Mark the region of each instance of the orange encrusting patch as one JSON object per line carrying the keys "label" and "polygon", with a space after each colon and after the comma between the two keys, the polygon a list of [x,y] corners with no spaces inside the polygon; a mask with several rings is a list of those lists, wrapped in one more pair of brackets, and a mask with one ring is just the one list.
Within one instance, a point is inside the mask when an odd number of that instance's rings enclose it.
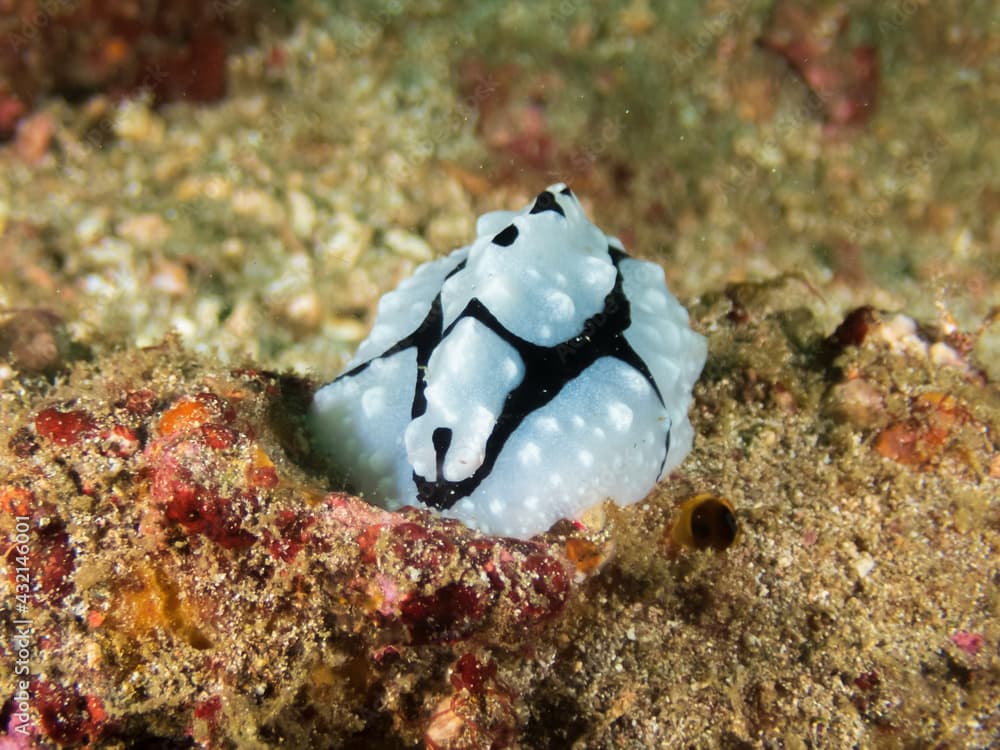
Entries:
{"label": "orange encrusting patch", "polygon": [[192,399],[182,399],[164,412],[159,421],[158,426],[161,435],[168,435],[178,431],[184,431],[193,429],[213,420],[213,416],[208,406]]}
{"label": "orange encrusting patch", "polygon": [[257,444],[252,444],[250,462],[246,471],[246,479],[248,484],[253,487],[264,488],[272,488],[278,485],[279,479],[275,465],[265,451]]}
{"label": "orange encrusting patch", "polygon": [[928,392],[919,395],[910,401],[910,415],[889,425],[874,439],[873,448],[878,454],[904,465],[924,471],[929,470],[939,463],[945,456],[952,455],[968,466],[976,462],[971,450],[960,442],[960,431],[963,427],[972,426],[983,432],[985,428],[959,399],[941,392]]}
{"label": "orange encrusting patch", "polygon": [[205,391],[192,396],[186,396],[179,399],[162,414],[158,422],[158,427],[161,437],[180,431],[188,431],[209,423],[224,425],[231,424],[235,418],[235,412],[229,401],[211,392]]}
{"label": "orange encrusting patch", "polygon": [[161,573],[154,568],[141,567],[131,578],[122,580],[113,597],[107,614],[103,617],[89,617],[88,621],[92,627],[102,627],[122,634],[131,639],[148,638],[155,630],[163,630],[179,638],[198,650],[210,648],[213,644],[195,624],[196,616],[189,604],[180,599],[176,589],[167,582]]}
{"label": "orange encrusting patch", "polygon": [[588,576],[598,571],[608,559],[607,550],[588,540],[574,537],[567,540],[565,547],[566,556],[575,567],[577,573],[583,576]]}
{"label": "orange encrusting patch", "polygon": [[12,486],[0,488],[0,508],[4,513],[5,516],[29,516],[36,503],[34,495],[30,490],[20,487]]}

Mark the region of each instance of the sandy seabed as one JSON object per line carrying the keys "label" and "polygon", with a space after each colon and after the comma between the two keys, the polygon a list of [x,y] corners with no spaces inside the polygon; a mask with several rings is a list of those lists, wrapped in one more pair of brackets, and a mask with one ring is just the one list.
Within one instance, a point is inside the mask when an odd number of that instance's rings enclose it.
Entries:
{"label": "sandy seabed", "polygon": [[[812,16],[788,20],[770,3],[738,3],[726,12],[638,2],[598,13],[574,2],[428,9],[299,7],[289,36],[268,32],[229,59],[229,95],[215,106],[42,102],[36,112],[52,124],[51,142],[30,160],[14,145],[0,149],[0,416],[0,582],[2,746],[171,747],[988,748],[1000,738],[1000,331],[995,321],[1000,285],[997,112],[998,11],[989,4],[826,4]],[[366,332],[379,297],[424,261],[468,242],[479,212],[516,207],[555,180],[569,182],[599,226],[620,236],[633,254],[660,262],[710,349],[692,409],[696,448],[677,473],[631,509],[605,508],[526,544],[481,537],[427,514],[388,515],[332,488],[308,459],[300,419],[311,389],[332,376]],[[701,491],[734,503],[741,537],[726,553],[686,550],[669,533],[681,501]],[[817,93],[816,80],[848,80],[857,49],[874,48],[880,66],[872,114],[841,123],[826,104],[858,99],[849,82]],[[23,741],[17,723],[20,619],[30,619],[29,704],[37,735]],[[826,68],[799,73],[775,50],[788,36],[823,51]],[[18,611],[17,567],[30,569],[28,611]],[[20,566],[18,517],[28,518],[29,551]]]}

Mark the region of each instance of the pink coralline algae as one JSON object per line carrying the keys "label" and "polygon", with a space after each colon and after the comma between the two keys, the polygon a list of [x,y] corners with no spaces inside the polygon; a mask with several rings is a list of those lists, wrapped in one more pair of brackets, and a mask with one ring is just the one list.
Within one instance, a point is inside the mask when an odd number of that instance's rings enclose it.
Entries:
{"label": "pink coralline algae", "polygon": [[[247,370],[179,382],[171,373],[170,348],[110,368],[106,378],[89,380],[70,401],[39,396],[2,439],[9,459],[0,477],[0,584],[13,599],[19,569],[26,569],[31,582],[27,605],[33,623],[30,691],[33,709],[29,746],[62,747],[185,741],[201,747],[225,747],[251,716],[261,741],[289,746],[338,747],[350,741],[424,743],[427,748],[506,747],[516,742],[520,725],[519,696],[529,685],[515,682],[534,636],[563,613],[576,585],[592,571],[568,551],[587,544],[572,528],[528,541],[479,535],[456,521],[411,508],[390,514],[346,493],[328,493],[307,471],[294,416],[310,390],[304,382]],[[16,695],[13,655],[4,652],[0,664],[0,705]],[[157,695],[156,719],[137,710]],[[18,530],[28,529],[28,555],[16,545]],[[15,613],[0,612],[0,625],[12,631]]]}
{"label": "pink coralline algae", "polygon": [[959,630],[948,637],[957,647],[970,656],[975,656],[982,648],[985,642],[983,635],[967,631]]}

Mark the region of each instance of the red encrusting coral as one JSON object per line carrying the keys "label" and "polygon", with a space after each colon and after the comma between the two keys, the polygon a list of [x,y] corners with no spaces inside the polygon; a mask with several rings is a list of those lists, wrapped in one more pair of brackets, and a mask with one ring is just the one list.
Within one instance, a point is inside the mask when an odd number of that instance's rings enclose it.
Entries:
{"label": "red encrusting coral", "polygon": [[903,466],[922,471],[938,471],[950,468],[978,473],[997,462],[995,438],[988,424],[978,418],[972,405],[956,394],[917,383],[902,393],[893,392],[899,386],[888,387],[876,369],[881,358],[894,357],[915,360],[922,368],[935,367],[948,372],[962,385],[983,383],[987,378],[970,357],[969,350],[955,349],[948,341],[962,338],[922,327],[904,315],[887,313],[865,306],[850,312],[823,343],[823,353],[831,369],[839,380],[828,393],[829,411],[836,417],[872,430],[871,448],[879,455]]}
{"label": "red encrusting coral", "polygon": [[424,740],[428,750],[459,750],[467,748],[487,748],[498,750],[514,745],[517,734],[518,724],[513,695],[497,678],[498,666],[492,658],[478,659],[475,654],[466,652],[452,666],[450,678],[453,692],[438,703],[431,718]]}
{"label": "red encrusting coral", "polygon": [[[15,569],[27,562],[32,584],[30,607],[41,613],[36,641],[48,681],[37,683],[38,743],[65,746],[108,742],[135,743],[152,736],[191,737],[203,747],[224,744],[243,708],[234,696],[257,695],[265,702],[292,689],[298,710],[314,719],[280,723],[305,733],[290,745],[313,743],[331,704],[344,713],[337,726],[352,726],[348,714],[370,712],[381,689],[371,670],[437,675],[426,712],[395,727],[414,743],[424,736],[429,747],[507,746],[519,729],[517,699],[504,684],[501,654],[514,652],[565,609],[575,581],[586,577],[578,562],[566,557],[567,539],[525,541],[480,535],[454,520],[411,507],[392,514],[345,493],[324,494],[291,462],[268,416],[299,401],[308,388],[293,379],[238,373],[180,387],[169,377],[151,386],[148,369],[168,365],[169,353],[149,351],[140,376],[110,375],[105,398],[90,396],[60,407],[43,401],[9,429],[12,464],[0,481],[0,560],[4,585],[15,585]],[[126,708],[155,690],[167,697],[155,728]],[[15,543],[14,517],[28,519],[30,549],[22,561]],[[190,675],[179,689],[170,675]],[[256,661],[253,653],[269,653],[269,662]],[[39,482],[39,466],[49,475]]]}
{"label": "red encrusting coral", "polygon": [[[379,575],[364,586],[374,618],[383,623],[397,621],[404,626],[409,640],[415,643],[447,643],[463,640],[501,614],[508,627],[516,630],[536,625],[558,614],[565,604],[570,588],[568,561],[555,559],[543,545],[500,537],[476,537],[459,524],[449,521],[450,534],[409,521],[370,525],[356,537],[362,558],[380,571],[399,570],[402,576]],[[443,571],[449,571],[453,580],[442,587],[433,584]]]}
{"label": "red encrusting coral", "polygon": [[75,567],[75,553],[64,523],[51,503],[40,503],[34,493],[21,487],[6,487],[0,493],[0,509],[10,513],[8,519],[18,518],[25,519],[29,532],[25,535],[27,541],[14,537],[0,547],[10,583],[15,587],[27,570],[28,596],[34,606],[59,606],[72,590],[73,584],[72,577]]}
{"label": "red encrusting coral", "polygon": [[101,699],[93,695],[82,695],[75,686],[67,686],[39,679],[34,685],[32,692],[35,698],[38,717],[38,726],[41,736],[62,746],[75,746],[85,741],[93,746],[100,737],[108,718]]}
{"label": "red encrusting coral", "polygon": [[41,2],[17,0],[4,6],[5,22],[0,25],[0,141],[11,138],[36,102],[47,95],[61,95],[74,102],[101,93],[117,98],[148,89],[157,104],[174,101],[214,102],[226,94],[226,59],[231,46],[252,36],[256,22],[276,20],[272,7],[254,2],[153,2],[86,0],[78,2]]}
{"label": "red encrusting coral", "polygon": [[283,509],[276,514],[274,525],[274,531],[265,531],[263,535],[264,542],[271,556],[285,563],[291,563],[310,540],[309,532],[316,523],[316,517],[309,511],[298,512],[288,509]]}
{"label": "red encrusting coral", "polygon": [[959,430],[975,421],[966,406],[950,395],[938,392],[927,392],[917,396],[910,401],[909,416],[893,422],[878,434],[874,443],[875,450],[881,455],[905,465],[924,470],[934,467],[949,451],[949,446],[957,441]]}
{"label": "red encrusting coral", "polygon": [[83,410],[64,411],[54,408],[47,408],[37,414],[34,420],[35,431],[40,436],[59,446],[70,446],[94,434],[96,430],[96,424],[93,418]]}
{"label": "red encrusting coral", "polygon": [[162,508],[165,519],[180,526],[190,535],[201,535],[227,549],[245,549],[255,542],[257,537],[244,528],[244,520],[252,517],[260,507],[260,500],[253,486],[226,488],[224,478],[233,459],[249,441],[231,425],[235,418],[234,408],[216,393],[202,392],[192,397],[180,398],[163,414],[158,423],[161,436],[150,443],[146,450],[151,466],[152,501]]}
{"label": "red encrusting coral", "polygon": [[798,3],[782,1],[775,8],[769,28],[759,40],[762,46],[782,56],[807,85],[818,102],[829,128],[839,130],[864,124],[873,114],[879,86],[879,67],[877,50],[871,46],[845,47],[845,38],[849,23],[846,9],[840,5],[825,9],[808,7]]}
{"label": "red encrusting coral", "polygon": [[52,521],[41,527],[37,533],[38,542],[29,556],[32,562],[30,566],[35,572],[36,587],[33,596],[37,603],[43,602],[50,606],[58,606],[72,590],[72,575],[74,568],[75,555],[68,534],[60,521]]}

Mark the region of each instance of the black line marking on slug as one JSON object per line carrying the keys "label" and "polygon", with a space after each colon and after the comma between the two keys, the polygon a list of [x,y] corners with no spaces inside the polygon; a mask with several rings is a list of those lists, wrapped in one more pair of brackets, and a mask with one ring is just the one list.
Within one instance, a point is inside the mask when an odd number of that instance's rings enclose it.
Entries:
{"label": "black line marking on slug", "polygon": [[[441,310],[440,291],[432,301],[429,310],[422,322],[409,334],[381,354],[359,364],[335,378],[334,382],[343,378],[355,376],[366,369],[374,360],[387,358],[404,350],[416,346],[418,350],[418,370],[422,361],[424,366],[434,348],[440,340],[440,335],[443,318]],[[465,268],[467,260],[461,260],[445,277],[444,282]],[[426,348],[426,356],[422,358],[420,352]]]}
{"label": "black line marking on slug", "polygon": [[441,307],[440,293],[438,293],[432,302],[429,310],[424,319],[415,330],[381,354],[360,364],[339,376],[336,380],[354,376],[365,370],[373,361],[390,357],[412,347],[416,347],[417,351],[416,363],[417,367],[415,390],[411,408],[411,418],[415,418],[426,412],[426,400],[424,396],[426,366],[434,348],[440,340],[443,317]]}
{"label": "black line marking on slug", "polygon": [[503,230],[493,237],[492,242],[498,246],[507,247],[513,244],[519,235],[519,230],[514,224],[510,224]]}
{"label": "black line marking on slug", "polygon": [[[343,378],[352,377],[363,371],[375,360],[387,358],[412,347],[417,348],[416,367],[416,379],[411,407],[411,419],[418,417],[426,411],[426,399],[424,395],[426,366],[433,351],[442,338],[443,316],[441,306],[441,295],[439,291],[433,300],[425,317],[416,329],[381,354],[358,365],[337,377],[334,382]],[[467,260],[462,260],[445,277],[445,281],[465,268]]]}
{"label": "black line marking on slug", "polygon": [[[492,470],[507,441],[527,417],[553,400],[563,388],[596,361],[604,357],[613,357],[631,366],[647,380],[662,405],[662,396],[647,366],[623,336],[631,322],[630,304],[623,291],[623,279],[619,269],[613,288],[605,298],[603,309],[586,321],[580,334],[555,346],[547,347],[528,342],[506,329],[478,299],[473,298],[459,316],[442,332],[442,339],[448,336],[460,320],[470,317],[482,324],[517,351],[523,363],[525,373],[521,383],[508,394],[496,424],[486,443],[483,462],[469,478],[452,482],[444,480],[439,471],[437,481],[430,481],[413,472],[419,500],[441,510],[453,507],[457,501],[472,494]],[[616,267],[626,254],[611,247],[609,254]]]}
{"label": "black line marking on slug", "polygon": [[565,213],[562,207],[551,192],[546,190],[538,195],[529,213],[536,214],[548,211],[552,211],[564,217]]}
{"label": "black line marking on slug", "polygon": [[[434,350],[463,318],[473,318],[515,349],[523,362],[525,373],[521,383],[508,394],[496,424],[486,443],[484,461],[469,478],[452,482],[443,479],[443,464],[453,436],[451,429],[437,427],[432,434],[438,478],[433,482],[413,473],[418,499],[426,505],[442,510],[450,508],[462,498],[471,495],[492,470],[504,446],[526,417],[552,401],[564,387],[600,358],[613,357],[632,367],[648,382],[662,405],[663,397],[648,367],[624,336],[631,323],[630,303],[623,290],[623,278],[618,264],[631,256],[609,244],[608,254],[617,271],[613,289],[606,295],[602,310],[589,318],[579,334],[550,348],[529,342],[506,329],[477,298],[470,299],[461,314],[444,330],[440,291],[435,297],[424,319],[416,329],[380,355],[358,365],[337,378],[351,377],[363,371],[376,359],[386,358],[412,347],[417,348],[417,368],[411,410],[411,420],[426,413],[426,366]],[[670,446],[670,425],[668,425],[665,450],[658,475],[662,472]],[[463,260],[445,276],[445,281],[463,269],[467,263]]]}
{"label": "black line marking on slug", "polygon": [[432,433],[432,444],[435,452],[436,466],[436,475],[439,481],[443,481],[443,467],[445,458],[453,437],[453,432],[450,428],[438,427]]}
{"label": "black line marking on slug", "polygon": [[444,280],[446,281],[459,272],[463,270],[466,266],[467,260],[463,260],[459,263],[446,275]]}
{"label": "black line marking on slug", "polygon": [[574,195],[573,194],[571,190],[568,186],[563,188],[560,192],[563,195],[570,196]]}

